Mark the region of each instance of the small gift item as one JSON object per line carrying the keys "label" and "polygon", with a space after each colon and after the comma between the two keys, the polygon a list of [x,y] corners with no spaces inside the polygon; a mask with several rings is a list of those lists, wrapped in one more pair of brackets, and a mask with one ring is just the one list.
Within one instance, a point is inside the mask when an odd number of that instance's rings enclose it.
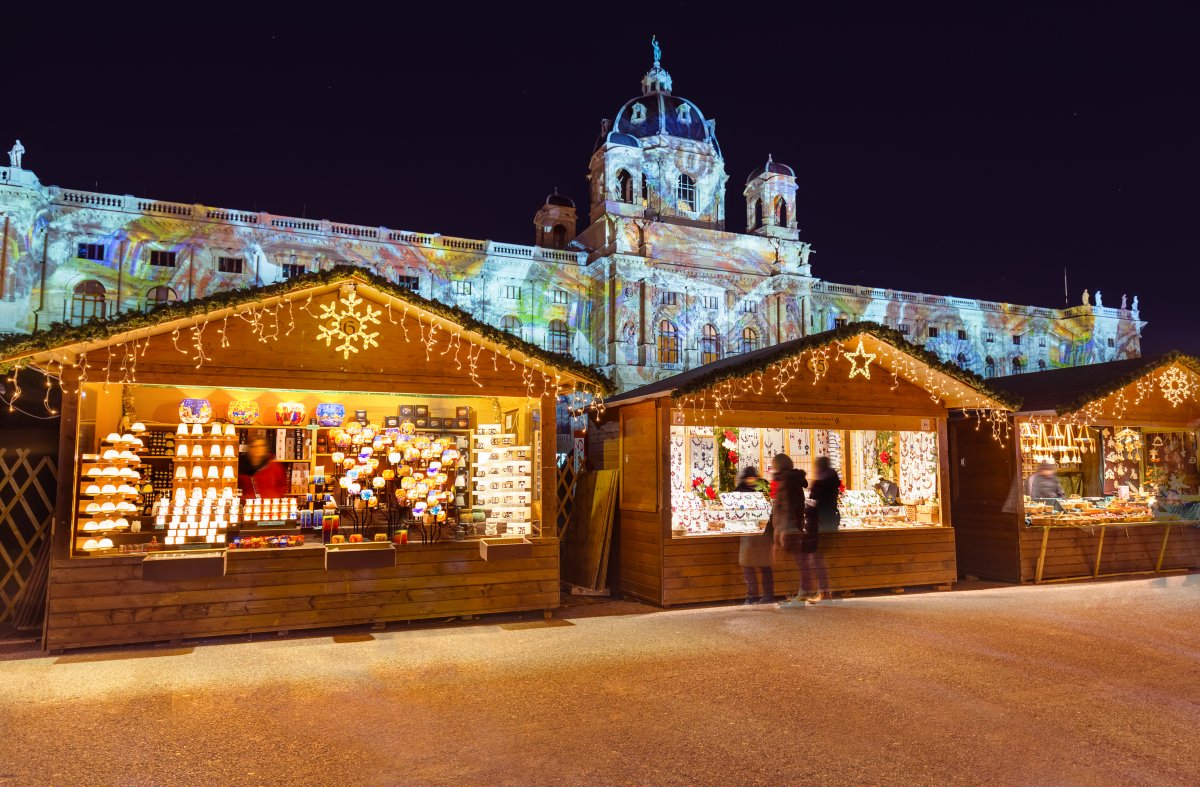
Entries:
{"label": "small gift item", "polygon": [[261,413],[258,403],[253,400],[235,399],[229,402],[227,410],[227,419],[231,425],[250,425],[258,423]]}
{"label": "small gift item", "polygon": [[187,436],[189,432],[189,426],[185,423],[179,423],[176,434],[179,436]]}
{"label": "small gift item", "polygon": [[285,401],[278,404],[276,408],[276,417],[278,424],[286,426],[295,426],[300,425],[304,422],[306,414],[306,407],[303,403],[295,401]]}
{"label": "small gift item", "polygon": [[213,413],[211,404],[207,399],[193,398],[186,398],[180,403],[179,410],[180,421],[189,424],[205,424],[211,420]]}
{"label": "small gift item", "polygon": [[345,417],[345,405],[338,403],[322,403],[317,405],[315,412],[316,418],[319,425],[325,427],[337,427],[341,425]]}

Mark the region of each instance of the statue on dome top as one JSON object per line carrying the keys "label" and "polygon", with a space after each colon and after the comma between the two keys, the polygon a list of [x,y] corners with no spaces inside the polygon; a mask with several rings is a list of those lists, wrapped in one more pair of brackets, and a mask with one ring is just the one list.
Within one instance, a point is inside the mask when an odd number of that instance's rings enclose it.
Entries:
{"label": "statue on dome top", "polygon": [[658,65],[661,60],[661,48],[657,40],[656,35],[652,35],[652,44],[654,65]]}
{"label": "statue on dome top", "polygon": [[22,169],[22,159],[25,149],[20,140],[17,139],[14,146],[8,153],[10,161],[10,166],[16,169]]}

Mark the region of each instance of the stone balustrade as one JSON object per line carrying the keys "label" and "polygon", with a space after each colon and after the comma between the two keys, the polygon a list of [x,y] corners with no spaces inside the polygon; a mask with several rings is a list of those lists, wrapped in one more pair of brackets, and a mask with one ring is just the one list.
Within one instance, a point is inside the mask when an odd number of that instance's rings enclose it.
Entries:
{"label": "stone balustrade", "polygon": [[185,220],[208,223],[218,223],[260,228],[292,233],[304,233],[351,238],[371,242],[396,243],[425,248],[550,261],[580,265],[586,264],[586,252],[565,251],[538,247],[420,233],[302,218],[274,215],[264,212],[247,212],[205,206],[144,199],[126,195],[117,195],[51,187],[49,191],[52,202],[65,206],[164,216]]}

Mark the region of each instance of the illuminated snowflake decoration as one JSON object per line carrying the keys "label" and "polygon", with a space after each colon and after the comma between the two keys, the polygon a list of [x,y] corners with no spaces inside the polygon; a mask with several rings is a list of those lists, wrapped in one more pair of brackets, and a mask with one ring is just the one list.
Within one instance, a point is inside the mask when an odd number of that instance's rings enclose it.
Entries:
{"label": "illuminated snowflake decoration", "polygon": [[[321,306],[322,313],[318,319],[323,323],[315,341],[323,341],[330,347],[336,339],[339,343],[334,349],[343,353],[344,359],[348,359],[350,353],[358,353],[362,349],[378,346],[379,331],[371,332],[366,331],[372,325],[379,325],[382,309],[375,309],[361,298],[352,290],[334,303]],[[366,311],[359,313],[358,306],[363,306]]]}
{"label": "illuminated snowflake decoration", "polygon": [[1176,366],[1171,366],[1159,376],[1159,386],[1164,398],[1176,407],[1194,394],[1195,384],[1191,381],[1186,373]]}
{"label": "illuminated snowflake decoration", "polygon": [[[857,375],[862,375],[865,379],[870,379],[869,365],[877,356],[873,354],[865,352],[862,339],[860,338],[855,352],[844,354],[851,364],[851,369],[847,378],[853,378]],[[855,359],[862,359],[862,367],[859,366],[859,361]]]}

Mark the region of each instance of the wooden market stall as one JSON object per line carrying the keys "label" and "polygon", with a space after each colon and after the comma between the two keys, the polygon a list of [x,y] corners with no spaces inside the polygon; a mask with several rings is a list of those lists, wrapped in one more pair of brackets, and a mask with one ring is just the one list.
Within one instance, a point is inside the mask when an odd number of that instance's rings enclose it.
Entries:
{"label": "wooden market stall", "polygon": [[[11,341],[0,347],[2,366],[41,370],[48,386],[62,386],[60,466],[44,642],[51,649],[523,610],[552,610],[559,602],[559,552],[555,523],[555,406],[559,395],[604,393],[608,381],[574,360],[538,348],[360,269],[341,267],[259,289],[243,290]],[[41,405],[41,391],[17,398],[26,409]],[[265,465],[250,457],[264,444],[275,456]]]}
{"label": "wooden market stall", "polygon": [[[1001,445],[980,436],[969,422],[951,424],[952,491],[957,524],[959,569],[963,574],[1012,582],[1042,582],[1200,567],[1200,532],[1196,526],[1200,505],[1200,475],[1197,471],[1197,429],[1200,425],[1200,360],[1177,353],[1017,375],[988,381],[996,388],[1024,400],[1012,423],[1016,439]],[[1067,498],[1059,501],[1030,498],[1029,479],[1043,463],[1051,464]]]}
{"label": "wooden market stall", "polygon": [[[985,433],[1004,421],[1005,402],[971,373],[945,365],[892,330],[872,323],[860,323],[712,363],[617,396],[607,402],[606,423],[592,433],[591,464],[621,470],[612,580],[623,593],[661,606],[739,598],[746,592],[738,562],[739,536],[761,530],[770,503],[759,493],[730,494],[736,473],[748,464],[765,469],[774,453],[786,453],[811,475],[816,456],[829,455],[847,487],[841,502],[842,529],[820,537],[833,591],[930,585],[948,588],[957,578],[951,509],[943,492],[947,475],[946,424],[951,409],[975,411]],[[799,577],[787,555],[776,555],[776,592],[794,591]],[[900,498],[889,505],[874,489],[881,480],[894,484]]]}

